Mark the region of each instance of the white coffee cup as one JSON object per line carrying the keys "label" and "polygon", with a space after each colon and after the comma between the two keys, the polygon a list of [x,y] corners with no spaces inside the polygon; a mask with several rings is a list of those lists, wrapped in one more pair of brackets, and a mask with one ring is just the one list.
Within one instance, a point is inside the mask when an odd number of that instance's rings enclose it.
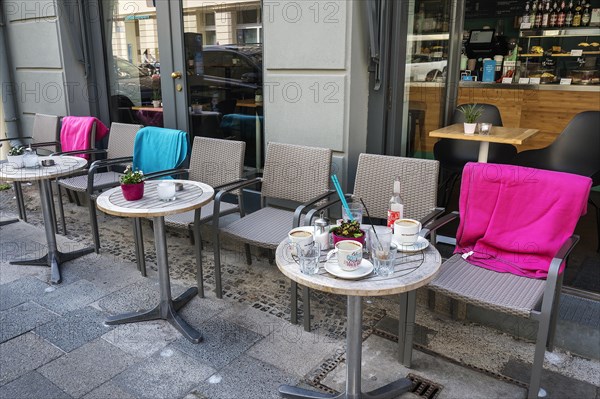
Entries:
{"label": "white coffee cup", "polygon": [[327,255],[326,260],[329,260],[333,255],[337,253],[337,260],[340,268],[345,271],[353,271],[359,268],[362,261],[362,257],[363,247],[361,243],[351,240],[344,240],[336,243],[335,245],[335,249],[331,250]]}
{"label": "white coffee cup", "polygon": [[296,250],[296,245],[304,247],[308,247],[314,241],[314,237],[313,233],[309,231],[304,228],[298,227],[300,228],[295,228],[291,230],[288,234],[288,240],[291,245],[291,251],[292,255],[296,255],[297,251]]}
{"label": "white coffee cup", "polygon": [[422,226],[420,222],[416,220],[412,219],[406,219],[397,219],[394,223],[394,239],[398,244],[403,245],[411,245],[417,242],[420,230],[421,230]]}

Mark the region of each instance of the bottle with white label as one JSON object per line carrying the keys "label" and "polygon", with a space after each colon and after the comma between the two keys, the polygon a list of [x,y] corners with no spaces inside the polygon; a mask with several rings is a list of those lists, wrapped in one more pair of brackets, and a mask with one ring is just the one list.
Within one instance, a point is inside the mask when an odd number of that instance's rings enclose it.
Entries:
{"label": "bottle with white label", "polygon": [[389,202],[388,214],[387,221],[387,227],[393,227],[395,220],[403,218],[404,211],[403,200],[400,195],[400,191],[401,183],[400,176],[397,176],[394,181],[393,194]]}

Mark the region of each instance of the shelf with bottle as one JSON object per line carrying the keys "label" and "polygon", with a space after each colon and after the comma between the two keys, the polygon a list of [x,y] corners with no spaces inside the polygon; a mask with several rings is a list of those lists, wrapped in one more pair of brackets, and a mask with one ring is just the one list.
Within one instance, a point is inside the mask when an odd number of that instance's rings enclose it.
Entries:
{"label": "shelf with bottle", "polygon": [[520,29],[548,29],[589,27],[592,19],[592,8],[589,0],[533,0],[526,1],[521,19]]}

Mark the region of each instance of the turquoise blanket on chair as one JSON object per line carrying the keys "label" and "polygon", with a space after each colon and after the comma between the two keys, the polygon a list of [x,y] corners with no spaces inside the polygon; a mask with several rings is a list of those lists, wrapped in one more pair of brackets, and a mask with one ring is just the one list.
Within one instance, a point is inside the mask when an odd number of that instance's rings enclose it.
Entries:
{"label": "turquoise blanket on chair", "polygon": [[133,163],[134,170],[140,170],[145,174],[176,168],[180,166],[187,157],[188,149],[188,137],[186,132],[178,130],[155,127],[146,127],[139,130],[135,138],[134,146]]}

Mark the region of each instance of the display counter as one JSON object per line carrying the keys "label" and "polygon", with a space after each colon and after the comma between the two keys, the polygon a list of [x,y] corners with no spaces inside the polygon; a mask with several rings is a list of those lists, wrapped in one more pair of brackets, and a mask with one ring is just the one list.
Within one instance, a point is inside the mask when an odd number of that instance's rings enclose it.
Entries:
{"label": "display counter", "polygon": [[[472,103],[483,103],[495,105],[500,111],[504,126],[508,127],[531,128],[540,129],[539,133],[522,145],[517,147],[518,151],[545,147],[552,143],[575,115],[583,111],[594,110],[600,111],[600,85],[530,85],[460,82],[457,104]],[[442,126],[441,105],[444,99],[444,83],[416,83],[409,84],[409,109],[422,109],[424,113],[424,131],[429,132]],[[431,152],[436,139],[420,136],[426,139],[424,151]]]}

